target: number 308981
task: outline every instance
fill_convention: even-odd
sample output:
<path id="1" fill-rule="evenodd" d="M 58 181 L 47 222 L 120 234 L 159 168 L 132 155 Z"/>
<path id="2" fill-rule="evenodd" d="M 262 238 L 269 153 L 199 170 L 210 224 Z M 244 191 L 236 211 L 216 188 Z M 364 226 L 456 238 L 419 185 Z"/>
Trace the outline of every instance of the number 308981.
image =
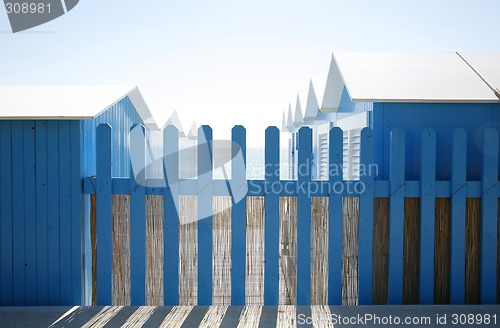
<path id="1" fill-rule="evenodd" d="M 49 13 L 50 15 L 51 9 L 51 4 L 39 3 L 5 3 L 6 11 L 7 9 L 7 14 L 40 14 Z"/>

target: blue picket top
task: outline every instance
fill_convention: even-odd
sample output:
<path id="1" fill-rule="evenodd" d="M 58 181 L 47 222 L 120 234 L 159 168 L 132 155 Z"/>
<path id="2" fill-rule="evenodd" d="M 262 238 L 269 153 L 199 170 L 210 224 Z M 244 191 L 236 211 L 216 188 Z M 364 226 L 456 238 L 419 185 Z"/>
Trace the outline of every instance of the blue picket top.
<path id="1" fill-rule="evenodd" d="M 373 263 L 373 232 L 374 194 L 374 188 L 373 184 L 374 176 L 366 169 L 364 174 L 360 176 L 360 180 L 363 185 L 365 190 L 359 197 L 359 223 L 358 274 L 359 296 L 359 305 L 372 304 L 372 285 Z M 370 164 L 374 163 L 374 139 L 373 131 L 368 128 L 363 128 L 361 132 L 361 147 L 360 162 L 369 167 Z"/>
<path id="2" fill-rule="evenodd" d="M 311 198 L 308 193 L 310 187 L 312 164 L 312 130 L 308 127 L 302 127 L 299 131 L 298 168 L 298 184 L 299 182 L 297 201 L 297 305 L 310 305 L 311 270 Z"/>
<path id="3" fill-rule="evenodd" d="M 212 130 L 210 126 L 204 125 L 198 129 L 198 229 L 198 305 L 212 305 L 212 278 L 213 274 L 212 263 L 212 242 L 213 238 L 212 227 L 212 215 L 206 216 L 205 213 L 212 213 L 212 195 L 213 165 Z"/>
<path id="4" fill-rule="evenodd" d="M 246 264 L 246 196 L 237 203 L 233 204 L 231 211 L 231 262 L 232 267 L 231 272 L 231 306 L 241 306 L 245 305 L 245 286 Z M 240 150 L 243 156 L 244 165 L 244 169 L 236 167 L 236 165 L 231 165 L 231 179 L 234 181 L 246 181 L 246 130 L 243 126 L 239 125 L 232 128 L 232 159 L 237 155 L 237 151 Z"/>
<path id="5" fill-rule="evenodd" d="M 405 157 L 405 134 L 403 130 L 399 129 L 394 129 L 390 135 L 391 139 L 390 170 L 390 190 L 389 237 L 389 268 L 388 272 L 390 279 L 388 279 L 389 290 L 388 291 L 388 304 L 403 304 L 403 286 L 404 228 L 404 211 Z"/>
<path id="6" fill-rule="evenodd" d="M 480 300 L 482 304 L 496 304 L 497 280 L 497 258 L 498 214 L 498 174 L 499 152 L 499 134 L 497 130 L 487 128 L 484 133 L 483 163 L 482 180 L 482 191 L 483 193 L 481 205 L 481 269 Z"/>
<path id="7" fill-rule="evenodd" d="M 11 191 L 12 181 L 12 129 L 10 123 L 2 120 L 0 123 L 0 156 L 2 160 L 0 162 L 0 216 L 3 220 L 0 220 L 0 267 L 7 268 L 12 266 L 13 254 L 11 251 L 13 242 L 12 238 L 13 225 L 12 200 L 13 196 Z M 9 305 L 13 304 L 13 275 L 12 270 L 0 270 L 0 284 L 2 288 L 0 290 L 0 306 Z"/>
<path id="8" fill-rule="evenodd" d="M 329 199 L 329 226 L 328 231 L 329 235 L 328 240 L 329 240 L 328 259 L 329 266 L 328 271 L 328 304 L 333 305 L 342 305 L 342 236 L 343 234 L 342 191 L 335 188 L 343 181 L 343 132 L 339 127 L 333 127 L 329 133 L 329 181 L 330 186 Z"/>
<path id="9" fill-rule="evenodd" d="M 179 132 L 175 126 L 169 125 L 163 130 L 163 153 L 164 175 L 166 182 L 166 187 L 164 190 L 164 218 L 163 222 L 164 244 L 164 305 L 174 306 L 179 304 L 179 216 L 176 205 L 179 200 L 176 186 L 179 178 Z"/>
<path id="10" fill-rule="evenodd" d="M 434 273 L 435 215 L 435 201 L 436 153 L 436 134 L 434 130 L 430 129 L 425 129 L 422 133 L 421 162 L 421 202 L 420 225 L 420 250 L 419 273 L 419 304 L 434 304 Z"/>
<path id="11" fill-rule="evenodd" d="M 146 283 L 146 222 L 145 182 L 146 174 L 146 142 L 145 129 L 143 125 L 133 125 L 130 129 L 130 139 L 137 138 L 137 140 L 130 140 L 128 145 L 131 145 L 130 180 L 130 269 L 131 291 L 131 305 L 141 305 L 145 304 L 146 298 L 146 291 L 145 287 Z M 132 163 L 132 157 L 137 166 L 135 169 L 140 171 L 135 173 Z"/>
<path id="12" fill-rule="evenodd" d="M 454 133 L 453 139 L 451 183 L 452 187 L 451 206 L 450 239 L 450 278 L 450 303 L 455 304 L 465 304 L 465 260 L 466 256 L 465 251 L 466 247 L 465 243 L 466 239 L 466 196 L 467 192 L 466 183 L 467 157 L 467 135 L 465 129 L 456 129 Z"/>
<path id="13" fill-rule="evenodd" d="M 265 132 L 265 174 L 266 190 L 264 202 L 265 206 L 264 211 L 264 217 L 265 225 L 264 229 L 265 239 L 264 251 L 265 255 L 264 282 L 264 305 L 278 305 L 279 287 L 279 220 L 280 216 L 279 209 L 279 195 L 273 189 L 279 180 L 279 165 L 280 161 L 279 130 L 275 127 L 268 127 Z"/>
<path id="14" fill-rule="evenodd" d="M 113 240 L 112 233 L 112 191 L 111 168 L 111 127 L 107 124 L 100 124 L 97 128 L 97 140 L 96 144 L 97 148 L 96 159 L 96 207 L 97 223 L 96 221 L 98 251 L 97 256 L 97 305 L 112 305 L 112 244 Z"/>

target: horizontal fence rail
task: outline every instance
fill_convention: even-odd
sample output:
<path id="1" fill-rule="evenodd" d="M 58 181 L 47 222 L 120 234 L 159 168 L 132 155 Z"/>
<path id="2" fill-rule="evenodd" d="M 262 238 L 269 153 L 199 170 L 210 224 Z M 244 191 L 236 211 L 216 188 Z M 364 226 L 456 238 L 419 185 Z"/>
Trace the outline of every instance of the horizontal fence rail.
<path id="1" fill-rule="evenodd" d="M 203 126 L 198 130 L 197 179 L 180 179 L 179 174 L 179 136 L 174 126 L 164 128 L 161 165 L 165 179 L 148 178 L 145 170 L 128 178 L 111 177 L 111 126 L 99 125 L 97 133 L 97 172 L 95 177 L 86 177 L 83 182 L 84 193 L 95 195 L 97 250 L 95 256 L 97 305 L 112 305 L 113 216 L 112 195 L 127 195 L 130 203 L 130 305 L 146 304 L 146 243 L 146 196 L 163 196 L 162 252 L 163 305 L 175 305 L 182 303 L 179 296 L 185 252 L 180 239 L 187 237 L 180 227 L 197 222 L 195 257 L 191 272 L 197 276 L 196 305 L 211 305 L 215 299 L 214 280 L 215 256 L 214 241 L 219 240 L 216 231 L 224 218 L 217 216 L 215 198 L 221 196 L 232 197 L 227 224 L 230 230 L 228 252 L 230 278 L 227 283 L 231 305 L 245 305 L 248 294 L 248 251 L 250 199 L 262 197 L 263 207 L 264 258 L 263 263 L 263 305 L 277 305 L 280 301 L 280 270 L 284 257 L 284 235 L 289 221 L 280 214 L 283 199 L 296 198 L 296 227 L 290 235 L 296 237 L 295 273 L 292 280 L 296 282 L 295 301 L 298 306 L 312 304 L 312 249 L 316 248 L 316 232 L 312 234 L 313 214 L 319 210 L 312 206 L 314 197 L 325 197 L 326 233 L 326 261 L 320 265 L 320 271 L 324 272 L 327 292 L 323 303 L 342 304 L 347 276 L 346 265 L 352 265 L 357 276 L 349 280 L 357 289 L 356 304 L 398 304 L 409 303 L 432 304 L 438 302 L 461 304 L 471 302 L 496 303 L 498 293 L 498 233 L 500 188 L 498 188 L 499 144 L 498 130 L 485 129 L 481 181 L 467 181 L 467 138 L 464 130 L 459 129 L 454 132 L 450 164 L 450 181 L 436 181 L 436 133 L 428 128 L 421 133 L 420 181 L 406 181 L 405 175 L 405 132 L 396 128 L 390 135 L 390 167 L 388 180 L 375 180 L 371 170 L 375 170 L 373 132 L 366 127 L 361 133 L 360 163 L 367 169 L 359 180 L 343 180 L 342 131 L 336 127 L 329 131 L 329 164 L 331 169 L 328 180 L 311 180 L 312 136 L 311 129 L 303 126 L 298 133 L 298 180 L 280 180 L 279 131 L 276 127 L 267 128 L 265 136 L 265 180 L 246 180 L 246 131 L 241 125 L 232 129 L 232 163 L 241 153 L 243 166 L 232 165 L 230 180 L 213 180 L 213 144 L 211 127 Z M 131 172 L 137 173 L 133 166 L 138 162 L 145 167 L 148 162 L 148 142 L 144 136 L 133 151 L 141 156 L 131 161 Z M 357 259 L 354 264 L 344 259 L 346 239 L 355 235 Z M 180 215 L 180 207 L 192 198 L 191 218 Z M 354 200 L 354 220 L 345 208 Z M 476 298 L 469 298 L 474 288 Z"/>

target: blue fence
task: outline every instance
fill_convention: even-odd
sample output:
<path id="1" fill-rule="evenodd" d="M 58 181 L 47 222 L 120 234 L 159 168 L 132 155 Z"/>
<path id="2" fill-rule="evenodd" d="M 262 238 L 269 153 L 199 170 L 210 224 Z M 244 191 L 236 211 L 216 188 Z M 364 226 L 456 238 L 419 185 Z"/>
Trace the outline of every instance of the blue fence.
<path id="1" fill-rule="evenodd" d="M 420 200 L 418 299 L 421 304 L 434 304 L 435 272 L 435 216 L 437 198 L 450 198 L 450 303 L 464 304 L 466 295 L 466 199 L 479 198 L 481 203 L 480 258 L 480 303 L 497 303 L 498 263 L 499 134 L 496 130 L 487 129 L 484 134 L 482 181 L 466 181 L 467 150 L 466 133 L 462 129 L 455 130 L 450 161 L 451 180 L 447 181 L 436 181 L 436 133 L 429 129 L 422 131 L 422 143 L 419 181 L 406 181 L 405 176 L 405 151 L 414 151 L 405 149 L 405 132 L 397 129 L 391 132 L 390 180 L 375 180 L 370 171 L 374 163 L 374 150 L 373 132 L 366 127 L 361 134 L 361 164 L 366 168 L 355 188 L 352 181 L 343 180 L 341 172 L 343 164 L 342 131 L 336 127 L 329 131 L 329 167 L 336 169 L 330 171 L 329 180 L 311 180 L 312 133 L 310 128 L 304 127 L 299 130 L 298 166 L 309 166 L 308 170 L 298 170 L 298 180 L 280 180 L 279 163 L 279 129 L 270 126 L 265 133 L 265 180 L 247 180 L 248 196 L 264 196 L 265 236 L 264 305 L 278 304 L 279 270 L 279 251 L 280 197 L 288 196 L 297 197 L 297 305 L 310 305 L 311 277 L 311 197 L 328 197 L 328 304 L 340 304 L 342 300 L 342 202 L 345 197 L 359 197 L 359 247 L 358 270 L 359 304 L 372 304 L 374 297 L 373 283 L 374 263 L 374 202 L 379 198 L 389 199 L 388 274 L 388 304 L 403 304 L 405 205 L 405 198 L 416 198 Z M 198 195 L 198 212 L 212 210 L 212 196 L 232 196 L 226 180 L 213 180 L 212 173 L 184 181 L 178 178 L 178 132 L 173 126 L 167 127 L 163 133 L 164 166 L 167 178 L 166 187 L 159 181 L 148 181 L 145 185 L 137 182 L 137 177 L 113 178 L 111 174 L 111 126 L 99 125 L 97 133 L 97 175 L 84 179 L 84 194 L 96 194 L 97 232 L 97 305 L 112 304 L 111 262 L 112 258 L 112 194 L 130 194 L 131 226 L 130 230 L 131 258 L 131 301 L 133 305 L 145 304 L 145 195 L 164 195 L 164 305 L 176 305 L 179 301 L 179 247 L 178 214 L 175 208 L 175 195 L 169 186 L 183 181 L 182 195 Z M 246 228 L 246 197 L 232 207 L 231 282 L 231 305 L 245 304 Z M 198 267 L 198 305 L 211 305 L 212 299 L 212 256 L 212 217 L 198 221 L 199 262 Z M 210 172 L 212 167 L 212 152 L 200 148 L 198 154 L 198 171 Z M 232 141 L 239 145 L 244 159 L 246 152 L 246 131 L 241 125 L 232 129 Z M 212 129 L 204 125 L 199 132 L 208 145 L 212 145 Z M 245 170 L 239 170 L 233 165 L 231 179 L 235 181 L 245 180 Z M 146 148 L 139 153 L 147 154 Z"/>

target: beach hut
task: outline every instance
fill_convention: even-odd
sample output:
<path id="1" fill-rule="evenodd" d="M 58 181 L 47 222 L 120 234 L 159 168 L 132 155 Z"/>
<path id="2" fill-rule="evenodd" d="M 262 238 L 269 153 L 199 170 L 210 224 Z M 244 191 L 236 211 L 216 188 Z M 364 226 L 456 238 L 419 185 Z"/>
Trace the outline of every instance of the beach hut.
<path id="1" fill-rule="evenodd" d="M 112 126 L 112 176 L 117 177 L 128 177 L 130 168 L 129 149 L 129 131 L 134 124 L 144 124 L 147 129 L 158 129 L 138 88 L 118 86 L 4 86 L 0 90 L 0 297 L 0 306 L 89 304 L 91 275 L 90 242 L 90 195 L 83 195 L 83 178 L 96 175 L 96 126 L 104 122 Z"/>
<path id="2" fill-rule="evenodd" d="M 344 179 L 359 179 L 359 173 L 356 166 L 359 162 L 360 138 L 361 129 L 368 127 L 374 130 L 375 152 L 375 163 L 378 167 L 376 179 L 385 179 L 389 178 L 390 160 L 390 134 L 393 129 L 398 128 L 405 130 L 406 142 L 406 179 L 418 180 L 422 129 L 428 128 L 435 129 L 438 148 L 436 178 L 445 180 L 450 178 L 450 165 L 453 131 L 458 128 L 463 128 L 467 134 L 467 178 L 473 180 L 481 180 L 481 167 L 483 130 L 490 127 L 500 129 L 500 53 L 462 53 L 454 52 L 432 53 L 339 53 L 335 52 L 332 57 L 324 94 L 321 100 L 320 113 L 329 113 L 331 125 L 341 127 L 344 132 Z M 321 156 L 321 148 L 313 148 L 315 156 Z"/>

